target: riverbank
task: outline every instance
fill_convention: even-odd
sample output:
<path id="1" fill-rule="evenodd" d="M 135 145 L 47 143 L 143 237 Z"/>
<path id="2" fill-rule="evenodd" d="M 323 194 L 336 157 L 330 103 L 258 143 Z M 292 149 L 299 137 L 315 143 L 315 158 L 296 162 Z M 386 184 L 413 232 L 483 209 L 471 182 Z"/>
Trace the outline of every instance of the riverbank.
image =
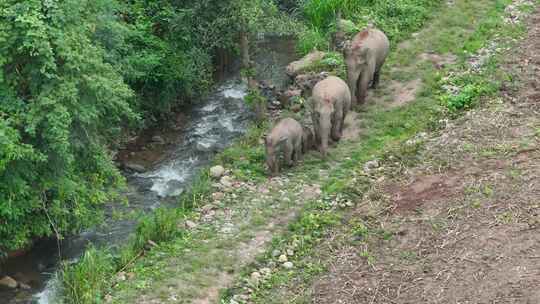
<path id="1" fill-rule="evenodd" d="M 303 267 L 295 261 L 303 255 L 308 255 L 324 232 L 325 227 L 336 225 L 341 217 L 339 209 L 348 209 L 368 188 L 372 181 L 358 171 L 368 162 L 367 168 L 381 166 L 373 160 L 384 155 L 384 151 L 394 147 L 394 157 L 403 162 L 412 161 L 420 146 L 395 146 L 425 131 L 436 129 L 440 120 L 459 113 L 460 107 L 449 108 L 440 106 L 439 98 L 444 95 L 442 78 L 471 57 L 465 51 L 473 53 L 479 50 L 494 33 L 485 29 L 491 26 L 498 29 L 498 19 L 508 1 L 498 2 L 496 7 L 491 1 L 466 2 L 455 1 L 436 14 L 431 24 L 412 39 L 399 45 L 386 67 L 381 88 L 371 96 L 371 103 L 357 115 L 351 115 L 347 123 L 352 135 L 333 149 L 329 162 L 321 162 L 314 151 L 305 159 L 302 165 L 284 173 L 282 177 L 267 181 L 263 166 L 264 152 L 259 141 L 264 130 L 254 129 L 237 144 L 220 155 L 216 161 L 231 171 L 223 181 L 213 180 L 205 174 L 191 193 L 183 197 L 181 211 L 176 210 L 169 217 L 165 211 L 149 219 L 145 228 L 139 230 L 138 249 L 114 262 L 115 267 L 94 271 L 95 277 L 86 277 L 87 302 L 98 296 L 117 303 L 138 302 L 144 303 L 185 301 L 199 303 L 218 302 L 221 290 L 243 281 L 242 272 L 255 279 L 270 276 L 278 282 L 284 277 L 290 279 L 296 273 L 310 274 L 315 268 Z M 482 96 L 496 92 L 497 83 L 481 82 L 482 76 L 474 81 L 483 89 L 470 91 L 465 98 L 452 98 L 448 101 L 465 100 L 471 107 Z M 85 258 L 95 263 L 92 257 L 98 257 L 110 265 L 113 261 L 109 257 L 90 252 Z M 224 297 L 229 298 L 236 294 L 241 298 L 246 295 L 234 288 Z M 255 286 L 249 286 L 251 294 L 263 299 Z M 78 269 L 82 277 L 86 272 L 83 259 Z M 278 251 L 275 258 L 265 264 L 265 257 L 271 257 Z M 190 212 L 191 207 L 196 207 L 197 212 Z"/>

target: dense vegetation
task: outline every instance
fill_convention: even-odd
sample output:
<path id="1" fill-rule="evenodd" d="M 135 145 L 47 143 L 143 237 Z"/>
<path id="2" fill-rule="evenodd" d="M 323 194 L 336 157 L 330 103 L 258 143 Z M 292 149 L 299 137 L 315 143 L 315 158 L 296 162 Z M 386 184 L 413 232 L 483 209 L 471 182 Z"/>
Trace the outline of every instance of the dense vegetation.
<path id="1" fill-rule="evenodd" d="M 32 238 L 56 234 L 60 236 L 100 222 L 99 205 L 115 199 L 115 192 L 122 184 L 122 178 L 112 163 L 111 152 L 127 130 L 155 123 L 177 108 L 204 94 L 211 87 L 214 55 L 221 50 L 234 49 L 240 31 L 251 32 L 259 19 L 270 25 L 265 16 L 279 15 L 273 3 L 262 1 L 228 0 L 179 1 L 107 0 L 23 1 L 7 0 L 0 3 L 0 253 L 25 246 Z"/>
<path id="2" fill-rule="evenodd" d="M 276 12 L 276 6 L 264 1 L 253 1 L 254 5 L 240 5 L 239 14 L 229 20 L 234 20 L 236 26 L 230 29 L 241 32 L 245 30 L 252 31 L 265 30 L 269 27 L 278 32 L 291 31 L 286 25 L 296 21 L 295 31 L 299 39 L 299 52 L 304 53 L 315 47 L 327 51 L 330 47 L 329 42 L 335 27 L 336 11 L 342 11 L 342 17 L 350 19 L 354 28 L 359 29 L 368 22 L 372 22 L 386 30 L 394 43 L 401 40 L 420 28 L 441 1 L 435 0 L 369 1 L 349 1 L 312 0 L 308 1 L 279 1 L 278 6 L 295 18 L 292 20 Z M 169 210 L 160 210 L 142 219 L 135 235 L 120 251 L 113 254 L 107 249 L 97 250 L 89 250 L 76 265 L 67 265 L 62 273 L 64 299 L 69 303 L 96 303 L 110 290 L 110 286 L 114 279 L 114 273 L 131 267 L 133 262 L 148 249 L 148 239 L 161 245 L 173 240 L 180 240 L 188 246 L 190 242 L 189 232 L 177 228 L 177 223 L 191 216 L 192 208 L 207 202 L 212 182 L 207 175 L 203 174 L 190 192 L 183 195 L 180 204 L 180 208 Z M 232 147 L 220 154 L 216 161 L 221 163 L 228 164 L 237 178 L 259 182 L 266 174 L 263 166 L 264 152 L 259 143 L 259 139 L 267 124 L 262 124 L 251 129 L 249 133 Z M 403 118 L 384 117 L 380 120 L 381 128 L 391 127 L 391 136 L 376 134 L 366 149 L 356 153 L 368 157 L 372 151 L 381 148 L 385 142 L 402 136 L 402 125 L 394 122 Z M 413 110 L 414 114 L 402 114 L 407 118 L 419 114 Z M 412 133 L 416 128 L 407 128 L 407 134 Z M 138 102 L 148 101 L 148 96 Z M 342 56 L 333 53 L 332 58 Z M 353 7 L 352 3 L 361 4 Z M 314 13 L 320 13 L 318 18 Z M 320 36 L 314 38 L 314 33 Z M 325 43 L 317 44 L 319 40 Z M 230 41 L 234 44 L 233 36 Z M 207 47 L 203 45 L 201 51 Z"/>
<path id="3" fill-rule="evenodd" d="M 335 15 L 338 10 L 358 28 L 371 21 L 387 32 L 393 41 L 398 40 L 423 23 L 431 9 L 439 1 L 429 0 L 374 1 L 370 0 L 331 0 L 277 1 L 265 0 L 187 1 L 103 0 L 27 1 L 5 0 L 0 6 L 0 253 L 25 246 L 35 237 L 68 234 L 100 222 L 100 207 L 104 202 L 115 200 L 123 179 L 113 164 L 111 151 L 127 131 L 159 122 L 175 109 L 200 97 L 211 87 L 216 54 L 225 50 L 237 49 L 240 33 L 263 31 L 299 34 L 299 52 L 304 53 L 314 48 L 329 49 L 329 37 L 335 29 Z"/>

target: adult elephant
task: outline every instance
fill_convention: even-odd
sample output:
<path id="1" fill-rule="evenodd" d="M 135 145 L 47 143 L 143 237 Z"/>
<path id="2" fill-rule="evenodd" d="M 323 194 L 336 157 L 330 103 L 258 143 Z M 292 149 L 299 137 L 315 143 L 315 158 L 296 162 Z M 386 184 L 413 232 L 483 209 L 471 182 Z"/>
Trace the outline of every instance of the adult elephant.
<path id="1" fill-rule="evenodd" d="M 311 98 L 311 104 L 313 105 L 312 118 L 316 140 L 324 159 L 327 155 L 328 145 L 330 138 L 335 141 L 339 141 L 341 137 L 345 118 L 351 106 L 351 95 L 347 84 L 341 79 L 334 76 L 330 76 L 316 84 L 313 90 Z"/>
<path id="2" fill-rule="evenodd" d="M 351 92 L 352 102 L 353 105 L 363 104 L 366 98 L 368 88 L 371 82 L 373 88 L 377 87 L 380 77 L 380 71 L 389 53 L 390 45 L 388 38 L 382 31 L 374 28 L 368 28 L 354 36 L 352 40 L 345 43 L 343 50 L 347 71 L 348 84 Z"/>

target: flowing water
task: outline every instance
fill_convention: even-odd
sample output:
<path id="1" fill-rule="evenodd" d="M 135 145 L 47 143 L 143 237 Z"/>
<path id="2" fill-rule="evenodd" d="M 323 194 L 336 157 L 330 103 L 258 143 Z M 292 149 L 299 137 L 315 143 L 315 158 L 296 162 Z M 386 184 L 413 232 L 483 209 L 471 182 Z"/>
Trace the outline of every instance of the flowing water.
<path id="1" fill-rule="evenodd" d="M 234 77 L 225 81 L 205 100 L 192 108 L 189 114 L 190 122 L 178 135 L 182 137 L 181 143 L 162 161 L 146 172 L 141 174 L 127 175 L 128 184 L 127 197 L 130 205 L 121 207 L 117 204 L 106 207 L 107 221 L 103 226 L 66 239 L 59 244 L 54 240 L 41 241 L 33 247 L 31 251 L 22 256 L 9 259 L 2 267 L 3 272 L 19 281 L 28 283 L 32 289 L 28 291 L 0 291 L 0 304 L 31 303 L 49 304 L 54 302 L 54 294 L 56 283 L 54 275 L 61 261 L 76 261 L 83 253 L 88 244 L 114 247 L 122 244 L 134 230 L 136 224 L 134 220 L 114 220 L 112 214 L 119 210 L 123 212 L 136 211 L 148 212 L 161 205 L 174 203 L 174 197 L 182 193 L 202 168 L 210 163 L 216 153 L 221 151 L 245 132 L 250 121 L 252 114 L 243 102 L 247 87 Z M 284 68 L 291 61 L 295 59 L 294 45 L 289 38 L 263 38 L 259 43 L 259 51 L 254 58 L 260 79 L 271 83 L 280 88 L 286 83 Z"/>

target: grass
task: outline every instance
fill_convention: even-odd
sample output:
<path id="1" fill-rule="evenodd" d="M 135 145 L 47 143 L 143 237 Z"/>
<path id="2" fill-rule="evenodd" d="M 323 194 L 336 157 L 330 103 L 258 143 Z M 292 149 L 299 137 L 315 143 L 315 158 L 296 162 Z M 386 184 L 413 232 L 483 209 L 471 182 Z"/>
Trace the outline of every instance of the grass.
<path id="1" fill-rule="evenodd" d="M 363 29 L 370 23 L 384 31 L 392 41 L 402 41 L 412 33 L 422 27 L 434 9 L 440 5 L 442 1 L 434 0 L 406 0 L 396 1 L 386 0 L 382 1 L 360 0 L 309 0 L 304 2 L 301 8 L 307 25 L 306 30 L 300 33 L 298 47 L 299 53 L 305 54 L 313 49 L 326 50 L 330 48 L 329 39 L 336 29 L 336 12 L 341 11 L 342 17 L 352 22 L 350 27 Z"/>
<path id="2" fill-rule="evenodd" d="M 207 203 L 212 190 L 212 182 L 206 169 L 194 183 L 190 191 L 182 195 L 177 209 L 162 209 L 141 219 L 135 235 L 127 245 L 118 250 L 91 248 L 75 265 L 66 265 L 61 273 L 65 303 L 99 303 L 107 293 L 113 292 L 117 303 L 136 298 L 137 294 L 152 287 L 155 282 L 167 282 L 173 276 L 192 283 L 184 286 L 173 285 L 179 290 L 177 295 L 187 298 L 193 297 L 210 284 L 219 270 L 234 271 L 240 261 L 226 254 L 239 242 L 253 238 L 253 229 L 265 226 L 269 217 L 285 214 L 289 208 L 299 208 L 292 203 L 299 199 L 295 183 L 310 182 L 322 183 L 323 199 L 309 202 L 301 208 L 300 215 L 282 234 L 273 239 L 270 250 L 259 259 L 259 264 L 270 259 L 272 250 L 294 249 L 295 269 L 273 273 L 264 285 L 257 287 L 253 295 L 255 301 L 261 303 L 277 303 L 278 297 L 271 299 L 271 291 L 294 280 L 307 283 L 316 275 L 324 271 L 325 266 L 302 258 L 310 255 L 329 227 L 337 226 L 343 217 L 339 210 L 347 207 L 346 201 L 357 200 L 368 190 L 370 181 L 361 170 L 366 161 L 376 158 L 386 162 L 414 163 L 422 143 L 407 145 L 401 144 L 423 130 L 437 130 L 441 118 L 458 114 L 478 104 L 483 97 L 494 94 L 506 76 L 497 70 L 497 55 L 490 59 L 482 70 L 474 73 L 465 73 L 468 54 L 481 48 L 497 33 L 505 37 L 518 37 L 524 28 L 504 26 L 500 18 L 508 0 L 488 1 L 457 1 L 454 7 L 437 12 L 431 25 L 423 30 L 408 48 L 395 49 L 387 64 L 382 83 L 387 83 L 392 79 L 404 80 L 422 78 L 423 88 L 413 103 L 407 106 L 390 110 L 368 105 L 361 114 L 365 129 L 369 131 L 360 142 L 341 144 L 333 151 L 327 163 L 309 154 L 302 165 L 283 173 L 292 180 L 282 190 L 290 194 L 286 200 L 273 194 L 259 202 L 253 193 L 240 194 L 222 207 L 239 210 L 239 225 L 236 239 L 222 237 L 215 226 L 209 225 L 192 232 L 178 226 L 186 219 L 193 217 L 193 209 Z M 218 156 L 215 161 L 233 169 L 234 176 L 240 180 L 261 183 L 265 181 L 264 150 L 259 140 L 269 125 L 251 127 L 248 134 Z M 433 50 L 442 54 L 452 51 L 461 58 L 457 64 L 443 70 L 436 70 L 432 65 L 417 62 L 419 53 Z M 353 233 L 357 236 L 390 239 L 393 231 L 379 230 L 358 222 Z M 418 16 L 427 16 L 422 13 L 412 17 L 415 21 L 410 20 L 394 34 L 394 41 L 398 41 L 423 25 Z M 129 283 L 116 281 L 116 275 L 120 270 L 136 273 L 136 279 Z M 451 95 L 442 88 L 449 83 L 461 90 L 459 94 Z M 321 62 L 321 69 L 327 68 L 341 58 L 332 55 L 326 62 Z M 382 88 L 376 96 L 389 96 L 392 92 Z M 233 288 L 222 296 L 228 300 L 237 290 Z M 363 253 L 368 261 L 375 262 L 367 248 Z M 247 276 L 257 264 L 243 269 Z M 167 290 L 161 289 L 153 292 L 166 296 Z M 171 263 L 177 263 L 175 271 L 171 273 Z M 384 0 L 381 5 L 393 5 Z M 271 209 L 268 204 L 275 204 L 276 209 Z M 436 5 L 431 3 L 428 8 L 433 9 Z M 322 169 L 329 176 L 321 175 Z M 157 244 L 149 246 L 149 240 Z"/>
<path id="3" fill-rule="evenodd" d="M 457 1 L 455 5 L 436 14 L 433 23 L 419 34 L 410 47 L 395 50 L 386 67 L 402 67 L 384 75 L 383 83 L 391 79 L 408 78 L 398 73 L 412 73 L 423 80 L 423 88 L 412 105 L 388 111 L 377 106 L 366 108 L 362 115 L 369 133 L 358 144 L 342 144 L 334 151 L 330 161 L 335 164 L 323 189 L 326 196 L 342 195 L 359 199 L 366 191 L 361 190 L 369 186 L 369 180 L 363 179 L 362 164 L 374 158 L 398 162 L 404 161 L 406 166 L 413 165 L 422 144 L 402 144 L 421 131 L 436 131 L 442 118 L 459 116 L 463 111 L 473 108 L 489 97 L 495 97 L 502 83 L 509 79 L 498 66 L 504 50 L 513 44 L 512 40 L 521 37 L 524 32 L 523 25 L 513 26 L 503 23 L 504 8 L 512 1 Z M 373 236 L 381 240 L 392 239 L 393 231 L 371 229 L 364 221 L 354 221 L 350 223 L 343 223 L 337 228 L 331 224 L 311 227 L 319 231 L 308 231 L 309 241 L 300 254 L 295 255 L 294 260 L 298 270 L 277 270 L 261 284 L 252 289 L 249 299 L 255 303 L 309 303 L 310 295 L 301 292 L 309 290 L 310 282 L 327 267 L 313 251 L 318 243 L 326 238 L 326 232 L 330 229 L 346 229 L 360 241 Z M 432 66 L 415 62 L 421 53 L 434 50 L 444 54 L 451 52 L 460 56 L 460 62 L 439 71 Z M 485 47 L 496 37 L 505 39 L 498 44 L 503 50 L 495 50 L 480 70 L 471 71 L 466 62 L 471 52 L 475 52 Z M 278 237 L 280 248 L 285 247 L 293 241 L 303 237 L 303 232 L 296 234 L 292 232 L 284 238 Z M 346 214 L 330 208 L 327 212 L 312 209 L 313 214 L 323 218 L 327 214 L 337 215 Z M 376 263 L 367 246 L 359 254 L 366 258 L 366 263 Z M 460 90 L 458 94 L 450 95 L 443 87 L 450 82 Z M 225 302 L 241 289 L 237 286 L 223 296 Z M 403 252 L 402 257 L 407 260 L 416 258 L 414 252 Z M 446 224 L 433 222 L 433 229 L 439 229 Z M 272 259 L 267 253 L 259 267 Z M 509 222 L 507 214 L 501 214 L 501 222 Z M 384 91 L 379 95 L 389 95 L 390 91 Z M 244 271 L 249 273 L 257 268 Z"/>

